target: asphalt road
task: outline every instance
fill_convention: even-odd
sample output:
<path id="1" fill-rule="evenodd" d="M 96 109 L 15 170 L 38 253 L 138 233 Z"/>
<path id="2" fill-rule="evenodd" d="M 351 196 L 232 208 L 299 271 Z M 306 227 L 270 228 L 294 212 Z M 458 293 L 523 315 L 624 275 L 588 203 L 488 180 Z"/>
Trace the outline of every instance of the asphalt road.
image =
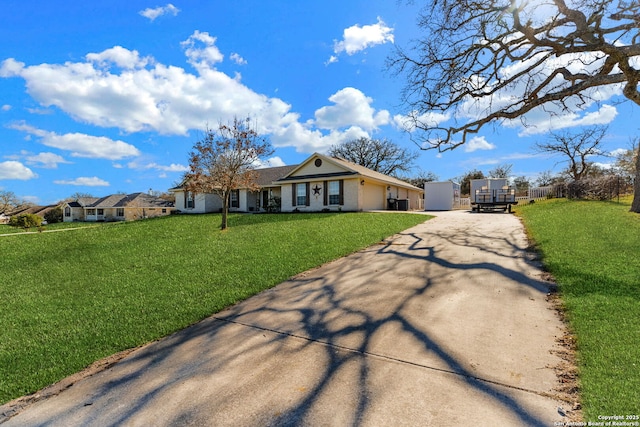
<path id="1" fill-rule="evenodd" d="M 549 285 L 526 249 L 527 242 L 521 225 L 515 215 L 454 211 L 437 213 L 437 217 L 367 249 L 305 273 L 176 334 L 136 350 L 112 366 L 84 378 L 68 382 L 53 395 L 25 406 L 15 415 L 0 420 L 2 427 L 25 426 L 298 426 L 514 426 L 529 425 L 550 426 L 569 419 L 571 404 L 562 393 L 555 369 L 562 364 L 557 339 L 564 334 L 564 326 L 547 300 Z"/>

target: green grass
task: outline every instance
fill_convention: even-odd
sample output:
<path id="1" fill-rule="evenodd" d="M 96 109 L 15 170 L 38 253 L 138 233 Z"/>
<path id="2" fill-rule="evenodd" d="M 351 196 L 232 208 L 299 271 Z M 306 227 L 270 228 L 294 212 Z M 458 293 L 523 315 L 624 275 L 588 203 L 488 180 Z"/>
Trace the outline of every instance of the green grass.
<path id="1" fill-rule="evenodd" d="M 44 231 L 53 231 L 63 229 L 71 228 L 94 227 L 107 226 L 111 225 L 115 225 L 118 223 L 98 223 L 76 222 L 63 222 L 59 223 L 42 225 L 39 229 L 38 227 L 33 227 L 26 230 L 22 228 L 18 227 L 13 227 L 6 224 L 0 224 L 0 235 L 5 234 L 11 234 L 29 232 L 37 232 L 41 230 Z"/>
<path id="2" fill-rule="evenodd" d="M 517 208 L 517 212 L 523 219 L 529 233 L 543 257 L 544 264 L 557 281 L 570 325 L 577 338 L 579 370 L 583 408 L 586 420 L 595 421 L 598 415 L 627 415 L 640 413 L 640 215 L 629 212 L 630 200 L 619 202 L 572 201 L 557 199 Z"/>
<path id="3" fill-rule="evenodd" d="M 220 232 L 220 215 L 175 216 L 54 233 L 41 233 L 0 237 L 0 250 L 0 404 L 12 399 L 38 390 L 84 368 L 96 360 L 122 350 L 140 345 L 179 330 L 247 297 L 273 286 L 298 273 L 366 247 L 390 235 L 425 221 L 428 217 L 412 214 L 337 213 L 321 214 L 230 215 L 230 229 Z"/>

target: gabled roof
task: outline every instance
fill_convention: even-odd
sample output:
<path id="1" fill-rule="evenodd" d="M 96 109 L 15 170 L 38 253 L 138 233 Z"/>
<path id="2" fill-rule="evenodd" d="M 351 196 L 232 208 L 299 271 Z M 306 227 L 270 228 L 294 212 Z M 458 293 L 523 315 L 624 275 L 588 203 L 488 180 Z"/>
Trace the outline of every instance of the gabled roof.
<path id="1" fill-rule="evenodd" d="M 2 212 L 7 216 L 13 216 L 23 214 L 35 214 L 40 216 L 44 216 L 44 214 L 58 206 L 59 205 L 48 205 L 44 206 L 36 205 L 25 205 L 27 206 L 22 206 L 10 212 Z"/>
<path id="2" fill-rule="evenodd" d="M 298 165 L 290 165 L 286 166 L 274 167 L 258 169 L 254 170 L 259 174 L 256 181 L 259 186 L 263 187 L 272 185 L 273 182 L 285 176 L 298 167 Z"/>
<path id="3" fill-rule="evenodd" d="M 69 202 L 66 204 L 71 207 L 96 208 L 113 208 L 136 207 L 162 208 L 173 207 L 172 203 L 166 200 L 145 193 L 137 192 L 139 193 L 125 194 L 118 194 L 110 195 L 100 198 L 79 198 L 75 201 Z"/>
<path id="4" fill-rule="evenodd" d="M 333 178 L 358 176 L 365 177 L 391 185 L 423 191 L 421 189 L 397 178 L 386 175 L 340 158 L 327 156 L 317 153 L 315 153 L 284 177 L 280 178 L 277 182 L 281 183 L 289 181 L 301 180 L 317 178 Z M 323 173 L 311 175 L 295 175 L 295 173 L 306 165 L 317 158 L 332 163 L 344 171 L 342 172 Z"/>
<path id="5" fill-rule="evenodd" d="M 253 170 L 257 173 L 256 182 L 259 187 L 268 187 L 273 185 L 274 181 L 276 181 L 283 177 L 293 170 L 299 166 L 297 165 L 287 165 L 285 166 L 271 167 L 256 169 Z M 169 189 L 169 191 L 176 191 L 183 190 L 186 182 L 184 181 L 176 187 Z"/>

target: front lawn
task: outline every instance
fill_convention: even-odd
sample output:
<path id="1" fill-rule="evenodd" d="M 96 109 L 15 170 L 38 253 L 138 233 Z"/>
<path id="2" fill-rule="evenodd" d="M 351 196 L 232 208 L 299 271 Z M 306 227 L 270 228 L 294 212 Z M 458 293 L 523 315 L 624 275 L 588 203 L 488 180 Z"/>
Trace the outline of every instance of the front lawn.
<path id="1" fill-rule="evenodd" d="M 640 415 L 640 215 L 629 212 L 630 200 L 622 202 L 571 201 L 559 199 L 518 207 L 517 212 L 522 218 L 533 241 L 542 254 L 545 266 L 557 281 L 571 327 L 576 335 L 582 402 L 586 421 L 598 421 L 598 415 Z"/>
<path id="2" fill-rule="evenodd" d="M 361 249 L 428 219 L 422 215 L 398 213 L 328 213 L 318 214 L 230 215 L 230 228 L 223 232 L 218 229 L 221 215 L 174 216 L 53 233 L 40 233 L 0 237 L 0 296 L 0 404 L 42 388 L 86 367 L 94 361 L 125 349 L 134 347 L 177 331 L 252 295 L 277 284 L 298 273 Z"/>

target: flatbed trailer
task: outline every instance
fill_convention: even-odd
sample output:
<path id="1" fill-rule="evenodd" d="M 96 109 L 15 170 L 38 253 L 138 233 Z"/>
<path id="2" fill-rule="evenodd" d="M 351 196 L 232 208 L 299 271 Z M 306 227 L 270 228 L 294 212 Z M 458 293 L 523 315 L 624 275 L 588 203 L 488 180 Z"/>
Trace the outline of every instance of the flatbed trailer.
<path id="1" fill-rule="evenodd" d="M 506 179 L 480 179 L 471 181 L 471 207 L 473 212 L 490 211 L 495 211 L 499 210 L 511 212 L 511 207 L 517 203 L 515 192 L 515 188 L 508 185 Z"/>

